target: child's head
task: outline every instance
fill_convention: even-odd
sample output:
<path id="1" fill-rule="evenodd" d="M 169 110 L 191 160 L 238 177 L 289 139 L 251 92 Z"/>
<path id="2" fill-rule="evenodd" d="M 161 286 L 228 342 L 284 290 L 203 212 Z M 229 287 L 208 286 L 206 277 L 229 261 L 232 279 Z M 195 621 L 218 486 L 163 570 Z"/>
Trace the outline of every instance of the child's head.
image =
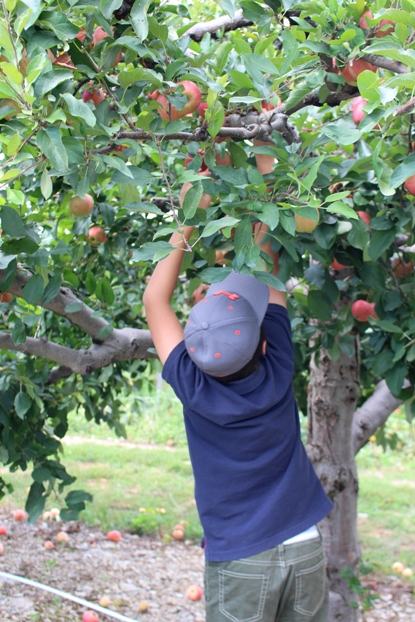
<path id="1" fill-rule="evenodd" d="M 220 283 L 211 285 L 204 299 L 193 307 L 184 331 L 185 343 L 189 355 L 197 366 L 207 374 L 218 377 L 225 377 L 234 375 L 250 363 L 262 342 L 261 335 L 261 326 L 269 301 L 269 287 L 248 275 L 233 272 Z"/>

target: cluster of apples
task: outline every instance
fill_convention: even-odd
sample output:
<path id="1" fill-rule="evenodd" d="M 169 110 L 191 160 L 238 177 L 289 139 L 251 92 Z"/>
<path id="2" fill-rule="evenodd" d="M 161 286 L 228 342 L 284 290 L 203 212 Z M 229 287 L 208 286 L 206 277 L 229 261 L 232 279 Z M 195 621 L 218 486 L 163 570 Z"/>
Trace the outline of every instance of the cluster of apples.
<path id="1" fill-rule="evenodd" d="M 405 565 L 401 562 L 395 562 L 392 566 L 392 570 L 396 573 L 401 575 L 406 578 L 412 578 L 414 575 L 414 571 L 409 567 L 405 567 Z"/>
<path id="2" fill-rule="evenodd" d="M 94 205 L 93 197 L 87 193 L 82 197 L 76 195 L 71 198 L 69 204 L 69 209 L 72 214 L 76 216 L 83 217 L 88 215 L 92 212 Z M 107 238 L 105 231 L 100 226 L 93 226 L 89 228 L 87 239 L 86 240 L 91 246 L 96 247 L 98 244 L 106 242 Z"/>

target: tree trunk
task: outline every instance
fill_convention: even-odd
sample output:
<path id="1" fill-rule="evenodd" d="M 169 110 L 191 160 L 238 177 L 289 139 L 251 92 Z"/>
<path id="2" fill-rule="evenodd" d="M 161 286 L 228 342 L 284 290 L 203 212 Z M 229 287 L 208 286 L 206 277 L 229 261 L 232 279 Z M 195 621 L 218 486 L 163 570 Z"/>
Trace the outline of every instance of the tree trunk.
<path id="1" fill-rule="evenodd" d="M 340 576 L 340 572 L 346 568 L 350 568 L 354 571 L 360 559 L 360 549 L 357 534 L 357 504 L 358 482 L 354 448 L 352 440 L 352 430 L 353 418 L 360 389 L 359 376 L 359 345 L 356 339 L 356 354 L 351 358 L 342 353 L 337 361 L 331 360 L 324 348 L 319 351 L 320 356 L 318 364 L 313 360 L 310 367 L 311 371 L 308 404 L 308 420 L 309 424 L 307 450 L 326 492 L 336 506 L 322 524 L 322 529 L 330 586 L 330 607 L 329 622 L 356 622 L 358 618 L 357 611 L 349 604 L 357 598 L 350 590 L 347 580 Z"/>

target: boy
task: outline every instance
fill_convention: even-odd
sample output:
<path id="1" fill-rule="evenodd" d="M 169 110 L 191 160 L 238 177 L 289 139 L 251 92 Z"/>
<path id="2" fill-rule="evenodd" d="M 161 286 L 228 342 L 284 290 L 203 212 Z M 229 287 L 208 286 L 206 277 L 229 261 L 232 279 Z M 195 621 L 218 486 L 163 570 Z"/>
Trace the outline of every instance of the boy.
<path id="1" fill-rule="evenodd" d="M 221 282 L 210 286 L 205 298 L 194 306 L 184 331 L 170 304 L 180 270 L 185 246 L 194 228 L 186 227 L 182 234 L 174 233 L 170 241 L 177 250 L 158 263 L 143 298 L 149 328 L 163 367 L 163 376 L 183 403 L 186 430 L 195 480 L 195 497 L 204 534 L 206 622 L 326 622 L 328 613 L 328 590 L 320 535 L 315 526 L 332 508 L 308 459 L 300 439 L 299 418 L 292 387 L 293 353 L 285 295 L 247 275 L 233 272 Z M 266 228 L 261 224 L 256 239 L 274 261 L 274 275 L 278 270 L 278 258 L 264 237 Z M 258 170 L 263 174 L 271 171 L 273 159 L 268 156 L 257 156 Z M 199 207 L 208 207 L 211 198 L 204 194 Z"/>

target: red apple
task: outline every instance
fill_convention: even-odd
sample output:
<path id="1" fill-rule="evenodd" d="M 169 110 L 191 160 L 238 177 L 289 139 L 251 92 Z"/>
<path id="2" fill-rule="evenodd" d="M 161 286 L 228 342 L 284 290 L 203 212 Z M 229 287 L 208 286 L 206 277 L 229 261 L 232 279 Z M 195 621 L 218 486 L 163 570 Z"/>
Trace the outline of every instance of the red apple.
<path id="1" fill-rule="evenodd" d="M 365 112 L 363 110 L 364 105 L 369 101 L 360 96 L 357 97 L 353 98 L 352 103 L 352 118 L 355 123 L 358 124 L 362 121 L 365 116 Z"/>
<path id="2" fill-rule="evenodd" d="M 333 269 L 339 271 L 349 267 L 349 266 L 344 265 L 339 262 L 335 259 L 334 259 L 330 266 Z"/>
<path id="3" fill-rule="evenodd" d="M 400 257 L 393 257 L 391 261 L 391 265 L 393 269 L 395 275 L 401 278 L 405 278 L 414 272 L 414 264 L 412 261 L 408 262 L 404 262 Z"/>
<path id="4" fill-rule="evenodd" d="M 233 161 L 231 156 L 229 152 L 227 150 L 222 158 L 217 152 L 215 155 L 216 164 L 218 165 L 229 166 L 233 166 Z"/>
<path id="5" fill-rule="evenodd" d="M 104 91 L 100 88 L 99 89 L 95 88 L 88 88 L 83 91 L 83 92 L 82 98 L 85 103 L 91 99 L 96 107 L 98 106 L 100 102 L 104 100 L 106 96 Z"/>
<path id="6" fill-rule="evenodd" d="M 187 590 L 186 591 L 186 596 L 189 600 L 196 601 L 200 600 L 203 596 L 203 592 L 202 588 L 198 585 L 194 584 L 194 585 L 189 586 Z"/>
<path id="7" fill-rule="evenodd" d="M 178 83 L 176 86 L 183 86 L 182 94 L 186 96 L 188 101 L 180 111 L 173 106 L 170 107 L 170 116 L 169 113 L 169 104 L 167 99 L 164 95 L 159 93 L 156 91 L 149 95 L 150 98 L 155 100 L 162 104 L 162 108 L 158 109 L 160 116 L 169 122 L 171 115 L 171 120 L 178 120 L 195 111 L 201 103 L 201 93 L 196 84 L 189 80 L 185 80 Z"/>
<path id="8" fill-rule="evenodd" d="M 19 521 L 24 521 L 27 519 L 28 515 L 25 510 L 21 509 L 18 509 L 13 512 L 13 516 L 14 520 Z"/>
<path id="9" fill-rule="evenodd" d="M 113 542 L 119 542 L 122 538 L 122 537 L 121 533 L 117 530 L 112 530 L 107 533 L 107 539 L 108 539 Z"/>
<path id="10" fill-rule="evenodd" d="M 44 548 L 48 550 L 51 550 L 55 548 L 53 542 L 49 540 L 48 540 L 44 542 Z"/>
<path id="11" fill-rule="evenodd" d="M 9 303 L 12 301 L 13 297 L 13 296 L 10 292 L 6 292 L 4 293 L 0 293 L 0 303 Z"/>
<path id="12" fill-rule="evenodd" d="M 100 243 L 106 242 L 107 237 L 105 232 L 100 226 L 94 226 L 89 229 L 88 234 L 86 240 L 91 246 L 96 247 Z"/>
<path id="13" fill-rule="evenodd" d="M 353 317 L 359 321 L 363 322 L 367 321 L 369 317 L 372 317 L 378 319 L 378 317 L 374 309 L 375 307 L 375 303 L 371 303 L 364 300 L 356 300 L 352 305 L 351 310 Z"/>
<path id="14" fill-rule="evenodd" d="M 396 23 L 390 20 L 382 20 L 378 25 L 375 33 L 375 37 L 380 38 L 390 34 L 394 31 Z M 386 26 L 391 25 L 388 27 Z"/>
<path id="15" fill-rule="evenodd" d="M 89 610 L 82 615 L 82 622 L 99 622 L 99 618 L 98 614 L 95 611 Z"/>
<path id="16" fill-rule="evenodd" d="M 109 36 L 109 34 L 100 26 L 98 26 L 94 31 L 92 37 L 92 42 L 93 46 L 97 45 L 98 42 Z"/>
<path id="17" fill-rule="evenodd" d="M 356 212 L 359 216 L 366 224 L 368 226 L 370 225 L 370 221 L 371 219 L 369 214 L 364 211 L 361 210 Z"/>
<path id="18" fill-rule="evenodd" d="M 139 611 L 142 612 L 147 612 L 149 607 L 147 602 L 145 601 L 141 601 L 139 604 Z"/>
<path id="19" fill-rule="evenodd" d="M 357 83 L 357 78 L 359 74 L 366 70 L 376 72 L 377 68 L 366 61 L 361 59 L 357 59 L 348 62 L 345 67 L 341 73 L 347 83 L 356 87 Z"/>
<path id="20" fill-rule="evenodd" d="M 371 19 L 372 19 L 372 15 L 371 11 L 367 11 L 363 13 L 363 14 L 360 18 L 359 23 L 360 27 L 364 29 L 369 29 L 369 26 L 365 18 L 366 16 Z"/>
<path id="21" fill-rule="evenodd" d="M 261 102 L 261 106 L 263 110 L 268 111 L 275 109 L 277 107 L 282 105 L 282 103 L 280 97 L 277 98 L 277 103 L 268 102 L 264 101 Z"/>
<path id="22" fill-rule="evenodd" d="M 413 175 L 406 179 L 405 183 L 404 181 L 404 186 L 407 191 L 411 194 L 415 196 L 415 175 Z"/>
<path id="23" fill-rule="evenodd" d="M 208 108 L 208 104 L 206 102 L 203 102 L 197 107 L 197 111 L 199 115 L 203 118 L 205 117 L 205 113 L 207 108 Z"/>
<path id="24" fill-rule="evenodd" d="M 78 216 L 86 216 L 90 214 L 94 206 L 94 201 L 92 196 L 86 193 L 83 198 L 77 195 L 72 197 L 69 203 L 69 209 L 73 215 Z"/>
<path id="25" fill-rule="evenodd" d="M 7 528 L 5 526 L 1 525 L 0 528 L 0 535 L 7 535 Z"/>
<path id="26" fill-rule="evenodd" d="M 215 263 L 219 265 L 224 265 L 226 264 L 225 255 L 226 255 L 228 251 L 221 251 L 217 250 L 216 252 L 215 250 Z"/>

